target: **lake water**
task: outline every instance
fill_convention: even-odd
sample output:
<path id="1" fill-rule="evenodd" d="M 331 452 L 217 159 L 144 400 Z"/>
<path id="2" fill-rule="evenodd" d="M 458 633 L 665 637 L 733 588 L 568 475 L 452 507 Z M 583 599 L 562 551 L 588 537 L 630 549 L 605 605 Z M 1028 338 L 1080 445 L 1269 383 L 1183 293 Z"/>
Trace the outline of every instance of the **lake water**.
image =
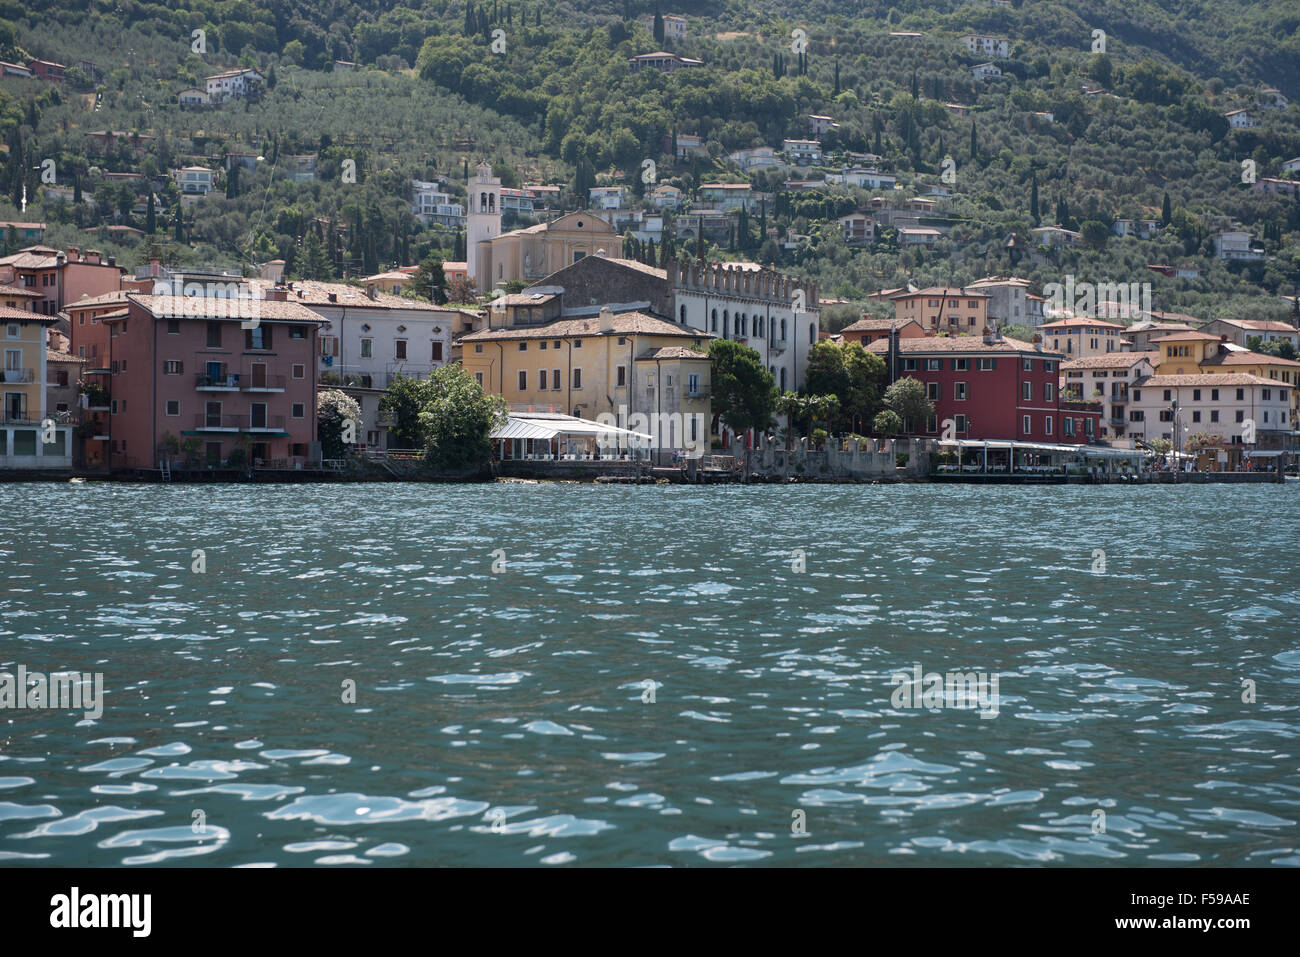
<path id="1" fill-rule="evenodd" d="M 0 670 L 102 672 L 105 708 L 97 721 L 68 710 L 0 710 L 0 865 L 372 866 L 457 865 L 1300 865 L 1300 559 L 1300 490 L 1293 486 L 1086 487 L 437 485 L 155 486 L 86 483 L 0 486 L 12 533 L 1 545 Z M 996 717 L 990 709 L 901 707 L 895 673 L 996 675 Z"/>

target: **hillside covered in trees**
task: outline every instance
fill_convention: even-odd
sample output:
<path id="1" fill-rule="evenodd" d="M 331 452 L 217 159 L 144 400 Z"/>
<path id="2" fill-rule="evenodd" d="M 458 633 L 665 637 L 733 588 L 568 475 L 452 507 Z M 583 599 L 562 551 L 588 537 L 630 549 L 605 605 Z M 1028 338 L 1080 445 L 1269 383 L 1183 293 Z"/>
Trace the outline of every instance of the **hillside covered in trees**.
<path id="1" fill-rule="evenodd" d="M 818 279 L 822 292 L 854 303 L 881 287 L 952 282 L 1011 272 L 1048 283 L 1066 273 L 1113 282 L 1153 282 L 1156 308 L 1204 317 L 1275 315 L 1300 285 L 1300 198 L 1254 190 L 1249 178 L 1284 177 L 1283 162 L 1300 155 L 1300 107 L 1258 110 L 1262 90 L 1300 101 L 1300 11 L 1293 2 L 948 2 L 646 2 L 578 3 L 195 1 L 179 10 L 153 2 L 0 1 L 0 60 L 42 57 L 68 66 L 66 83 L 8 77 L 0 82 L 1 219 L 46 222 L 49 244 L 94 244 L 132 265 L 156 250 L 180 263 L 244 266 L 284 257 L 293 273 L 314 277 L 365 275 L 430 254 L 463 259 L 463 237 L 454 229 L 421 225 L 410 211 L 410 181 L 443 178 L 461 200 L 472 164 L 486 158 L 507 184 L 560 184 L 560 208 L 584 207 L 590 186 L 627 185 L 640 198 L 645 159 L 690 202 L 703 184 L 747 181 L 772 198 L 708 248 L 668 238 L 673 254 L 768 261 Z M 787 178 L 816 176 L 816 169 L 741 171 L 727 155 L 808 135 L 808 114 L 832 115 L 838 126 L 819 136 L 828 170 L 851 164 L 848 153 L 874 154 L 873 167 L 896 176 L 906 198 L 924 184 L 951 183 L 939 209 L 950 228 L 933 248 L 901 248 L 889 229 L 868 246 L 847 243 L 835 218 L 865 208 L 879 191 L 852 188 L 787 190 Z M 177 95 L 236 65 L 256 67 L 266 75 L 266 93 L 206 110 L 182 110 Z M 1213 256 L 1213 233 L 1234 224 L 1251 233 L 1265 258 L 1228 263 Z M 1004 37 L 1010 46 L 996 79 L 978 79 L 971 69 L 986 60 L 958 42 L 969 33 Z M 169 170 L 189 164 L 216 170 L 217 190 L 185 205 Z M 1081 232 L 1088 241 L 1072 249 L 1030 249 L 1029 230 L 1052 223 Z M 629 58 L 666 48 L 703 65 L 668 73 L 632 69 Z M 1108 229 L 1116 219 L 1157 220 L 1163 228 L 1153 239 L 1118 238 Z M 314 178 L 294 182 L 281 158 L 311 152 L 319 157 Z M 653 36 L 655 11 L 689 18 L 681 40 Z M 683 136 L 699 136 L 704 149 L 686 161 L 675 160 L 670 144 Z M 1198 278 L 1172 278 L 1146 269 L 1149 264 L 1195 264 Z M 1232 129 L 1225 115 L 1242 108 L 1260 112 L 1259 128 Z M 250 169 L 222 162 L 232 152 L 259 157 Z M 144 236 L 120 243 L 108 226 L 130 226 Z M 92 132 L 128 133 L 107 143 Z"/>

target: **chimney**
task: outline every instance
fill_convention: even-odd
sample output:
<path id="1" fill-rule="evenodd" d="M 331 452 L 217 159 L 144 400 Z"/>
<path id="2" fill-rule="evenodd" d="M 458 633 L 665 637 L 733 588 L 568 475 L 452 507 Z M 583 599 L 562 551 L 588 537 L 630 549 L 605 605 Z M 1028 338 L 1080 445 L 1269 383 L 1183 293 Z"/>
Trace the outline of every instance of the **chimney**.
<path id="1" fill-rule="evenodd" d="M 288 290 L 281 286 L 265 287 L 263 294 L 263 299 L 267 301 L 273 301 L 282 302 L 287 301 L 288 295 Z"/>
<path id="2" fill-rule="evenodd" d="M 337 294 L 332 292 L 327 294 L 327 298 L 329 302 L 333 303 L 337 303 Z"/>
<path id="3" fill-rule="evenodd" d="M 1042 338 L 1041 334 L 1034 333 L 1032 340 L 1035 350 L 1035 351 L 1042 352 Z"/>
<path id="4" fill-rule="evenodd" d="M 83 261 L 89 263 L 98 265 L 101 261 L 101 256 L 98 250 L 91 250 L 87 249 L 83 257 Z M 110 258 L 109 265 L 115 265 L 114 261 Z"/>
<path id="5" fill-rule="evenodd" d="M 72 262 L 77 262 L 80 258 L 80 248 L 75 246 L 66 246 L 65 251 L 67 261 Z"/>
<path id="6" fill-rule="evenodd" d="M 607 306 L 601 308 L 598 321 L 598 331 L 601 333 L 608 333 L 613 331 L 614 327 L 614 316 L 611 309 Z"/>
<path id="7" fill-rule="evenodd" d="M 372 300 L 377 300 L 377 293 L 376 289 L 373 285 L 366 287 L 366 295 Z"/>

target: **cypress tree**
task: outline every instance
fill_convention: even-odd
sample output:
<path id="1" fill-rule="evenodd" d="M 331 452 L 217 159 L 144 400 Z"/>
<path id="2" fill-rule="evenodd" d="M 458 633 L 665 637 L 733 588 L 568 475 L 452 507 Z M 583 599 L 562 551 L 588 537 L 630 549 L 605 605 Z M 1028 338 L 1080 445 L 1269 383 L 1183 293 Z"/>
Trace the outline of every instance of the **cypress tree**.
<path id="1" fill-rule="evenodd" d="M 656 42 L 662 46 L 665 41 L 665 27 L 663 18 L 661 13 L 659 0 L 656 0 L 653 24 L 653 34 Z"/>
<path id="2" fill-rule="evenodd" d="M 1039 204 L 1038 187 L 1036 177 L 1036 171 L 1033 171 L 1032 178 L 1030 208 L 1031 217 L 1035 226 L 1039 226 L 1041 221 L 1039 213 Z"/>
<path id="3" fill-rule="evenodd" d="M 151 188 L 149 194 L 146 214 L 145 231 L 148 235 L 153 235 L 156 231 L 156 213 L 154 195 Z"/>
<path id="4" fill-rule="evenodd" d="M 186 244 L 186 241 L 182 211 L 182 206 L 178 200 L 175 210 L 174 221 L 174 232 L 173 236 L 174 240 L 177 244 Z"/>
<path id="5" fill-rule="evenodd" d="M 841 91 L 840 84 L 840 69 L 838 59 L 836 57 L 834 64 L 834 79 L 833 96 L 837 98 Z"/>
<path id="6" fill-rule="evenodd" d="M 1163 198 L 1161 220 L 1162 227 L 1166 227 L 1170 224 L 1172 216 L 1170 196 L 1166 191 Z"/>
<path id="7" fill-rule="evenodd" d="M 972 120 L 971 128 L 970 147 L 970 159 L 975 162 L 978 158 L 978 149 L 976 123 Z"/>

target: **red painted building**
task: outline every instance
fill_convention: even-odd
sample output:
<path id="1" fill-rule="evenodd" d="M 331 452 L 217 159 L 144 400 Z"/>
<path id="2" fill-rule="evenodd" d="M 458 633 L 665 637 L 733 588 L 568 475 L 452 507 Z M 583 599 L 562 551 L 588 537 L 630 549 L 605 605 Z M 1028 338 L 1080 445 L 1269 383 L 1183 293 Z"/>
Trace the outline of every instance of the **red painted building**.
<path id="1" fill-rule="evenodd" d="M 315 458 L 318 328 L 325 320 L 301 304 L 285 301 L 285 289 L 268 289 L 264 299 L 128 294 L 126 313 L 107 314 L 98 320 L 108 331 L 109 404 L 108 467 L 115 470 L 158 468 L 159 449 L 169 434 L 182 443 L 197 438 L 199 463 L 225 465 L 239 449 L 249 466 L 262 462 L 290 468 Z"/>
<path id="2" fill-rule="evenodd" d="M 973 440 L 992 439 L 1061 444 L 1082 444 L 1094 441 L 1100 433 L 1100 406 L 1088 403 L 1061 403 L 1059 396 L 1059 370 L 1062 354 L 1042 351 L 1041 345 L 992 335 L 982 336 L 951 336 L 898 339 L 892 352 L 888 339 L 871 343 L 866 347 L 883 358 L 892 378 L 912 377 L 924 383 L 936 413 L 927 423 L 905 423 L 908 435 L 944 438 L 944 421 L 952 418 L 954 429 L 948 437 Z"/>
<path id="3" fill-rule="evenodd" d="M 51 61 L 39 59 L 33 59 L 26 64 L 34 77 L 48 81 L 62 81 L 66 79 L 66 69 L 64 65 Z"/>

